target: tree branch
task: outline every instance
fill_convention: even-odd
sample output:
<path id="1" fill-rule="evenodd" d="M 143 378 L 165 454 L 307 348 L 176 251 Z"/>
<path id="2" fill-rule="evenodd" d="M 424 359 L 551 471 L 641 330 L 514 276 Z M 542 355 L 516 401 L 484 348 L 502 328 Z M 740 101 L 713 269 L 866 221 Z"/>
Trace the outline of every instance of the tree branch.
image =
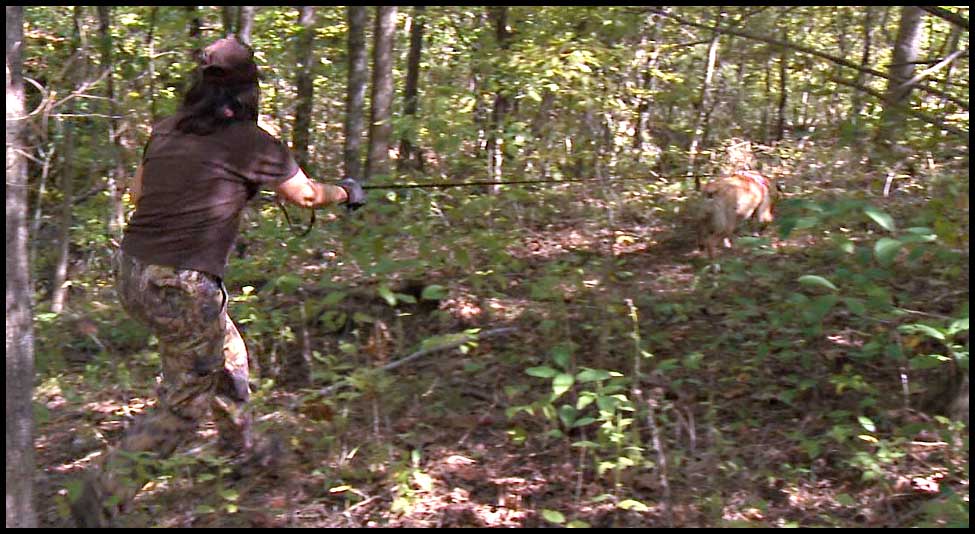
<path id="1" fill-rule="evenodd" d="M 891 79 L 888 74 L 866 67 L 858 65 L 846 60 L 800 45 L 767 37 L 758 36 L 722 27 L 717 27 L 688 20 L 682 17 L 663 11 L 651 8 L 650 12 L 659 14 L 672 19 L 682 24 L 713 31 L 759 41 L 791 49 L 818 57 L 849 68 L 885 79 Z M 956 104 L 967 112 L 969 109 L 969 104 L 940 90 L 924 85 L 917 85 L 916 88 L 944 98 Z"/>
<path id="2" fill-rule="evenodd" d="M 969 49 L 965 48 L 964 50 L 959 50 L 954 52 L 933 66 L 919 73 L 909 80 L 906 81 L 895 89 L 898 91 L 913 85 L 955 61 L 958 57 L 969 54 Z"/>
<path id="3" fill-rule="evenodd" d="M 969 132 L 946 124 L 940 120 L 906 106 L 903 111 L 923 121 L 960 136 L 968 138 Z M 830 81 L 851 87 L 870 95 L 883 101 L 884 95 L 855 82 L 836 77 L 831 77 Z"/>
<path id="4" fill-rule="evenodd" d="M 970 21 L 957 14 L 940 7 L 932 6 L 917 6 L 921 9 L 929 13 L 958 26 L 966 30 L 970 30 Z"/>

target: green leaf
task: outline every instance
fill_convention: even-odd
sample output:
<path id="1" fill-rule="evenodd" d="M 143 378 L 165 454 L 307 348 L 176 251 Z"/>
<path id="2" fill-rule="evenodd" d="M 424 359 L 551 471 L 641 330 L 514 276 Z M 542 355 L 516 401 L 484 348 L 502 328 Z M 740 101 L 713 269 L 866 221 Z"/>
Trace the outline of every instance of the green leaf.
<path id="1" fill-rule="evenodd" d="M 591 528 L 591 525 L 584 521 L 578 520 L 573 520 L 566 523 L 566 528 Z"/>
<path id="2" fill-rule="evenodd" d="M 580 383 L 585 383 L 608 379 L 611 375 L 608 371 L 586 368 L 583 370 L 576 374 L 576 380 Z"/>
<path id="3" fill-rule="evenodd" d="M 554 348 L 551 355 L 552 359 L 563 369 L 568 369 L 571 361 L 571 349 L 567 346 L 561 345 Z"/>
<path id="4" fill-rule="evenodd" d="M 896 256 L 897 252 L 903 247 L 903 243 L 896 239 L 895 239 L 885 237 L 878 240 L 874 247 L 874 252 L 877 259 L 881 264 L 886 265 L 890 264 Z"/>
<path id="5" fill-rule="evenodd" d="M 870 432 L 876 432 L 876 426 L 872 420 L 864 416 L 858 416 L 858 420 L 863 428 Z"/>
<path id="6" fill-rule="evenodd" d="M 851 507 L 857 504 L 851 495 L 845 493 L 841 493 L 835 497 L 836 502 L 837 502 L 843 506 Z"/>
<path id="7" fill-rule="evenodd" d="M 387 303 L 391 306 L 396 306 L 396 298 L 394 294 L 390 288 L 386 285 L 382 285 L 377 288 L 377 292 L 379 296 L 386 300 Z"/>
<path id="8" fill-rule="evenodd" d="M 969 317 L 965 317 L 954 321 L 949 325 L 947 333 L 949 336 L 953 336 L 961 332 L 968 331 L 969 329 Z"/>
<path id="9" fill-rule="evenodd" d="M 805 275 L 798 278 L 799 283 L 806 286 L 817 287 L 822 287 L 834 291 L 838 291 L 838 288 L 831 282 L 822 276 L 814 275 Z"/>
<path id="10" fill-rule="evenodd" d="M 277 289 L 286 294 L 292 294 L 296 293 L 301 283 L 301 278 L 291 274 L 286 274 L 279 277 L 275 280 L 274 285 Z"/>
<path id="11" fill-rule="evenodd" d="M 424 288 L 421 295 L 421 299 L 426 300 L 442 300 L 448 296 L 448 290 L 444 286 L 438 285 L 431 285 Z"/>
<path id="12" fill-rule="evenodd" d="M 902 333 L 921 333 L 940 341 L 945 341 L 946 339 L 945 334 L 940 330 L 925 324 L 917 323 L 912 324 L 902 325 L 897 329 Z"/>
<path id="13" fill-rule="evenodd" d="M 890 231 L 894 231 L 896 228 L 893 217 L 873 206 L 868 205 L 863 207 L 864 213 L 884 229 Z"/>
<path id="14" fill-rule="evenodd" d="M 803 315 L 810 323 L 819 323 L 839 300 L 839 297 L 832 295 L 824 295 L 812 300 L 806 305 Z"/>
<path id="15" fill-rule="evenodd" d="M 531 376 L 542 378 L 549 378 L 553 377 L 558 374 L 558 371 L 550 367 L 546 366 L 540 366 L 536 367 L 532 367 L 525 370 L 525 373 Z"/>
<path id="16" fill-rule="evenodd" d="M 572 428 L 577 428 L 589 425 L 598 420 L 592 417 L 584 417 L 577 420 L 572 424 Z"/>
<path id="17" fill-rule="evenodd" d="M 567 404 L 563 405 L 559 408 L 559 417 L 563 424 L 567 427 L 574 427 L 573 423 L 575 422 L 578 412 L 573 406 Z"/>
<path id="18" fill-rule="evenodd" d="M 907 233 L 918 236 L 922 238 L 926 241 L 933 241 L 937 240 L 937 235 L 935 231 L 931 228 L 927 227 L 912 227 L 904 230 Z"/>
<path id="19" fill-rule="evenodd" d="M 358 323 L 370 323 L 370 324 L 375 322 L 375 318 L 372 317 L 364 313 L 356 311 L 353 315 L 353 320 Z"/>
<path id="20" fill-rule="evenodd" d="M 642 503 L 642 502 L 630 499 L 627 499 L 617 504 L 618 508 L 625 510 L 633 510 L 639 512 L 644 512 L 649 511 L 649 507 Z"/>
<path id="21" fill-rule="evenodd" d="M 699 370 L 701 361 L 704 359 L 704 354 L 700 352 L 695 351 L 690 353 L 685 356 L 683 361 L 683 365 L 686 369 L 693 370 Z"/>
<path id="22" fill-rule="evenodd" d="M 614 396 L 599 396 L 597 399 L 597 405 L 600 411 L 607 412 L 611 412 L 615 409 L 619 402 L 619 400 Z"/>
<path id="23" fill-rule="evenodd" d="M 849 310 L 856 315 L 861 316 L 865 316 L 867 312 L 866 307 L 863 300 L 858 298 L 848 297 L 843 299 L 843 301 Z"/>
<path id="24" fill-rule="evenodd" d="M 407 294 L 399 293 L 394 293 L 395 299 L 399 302 L 405 302 L 411 304 L 415 304 L 417 301 L 415 297 L 411 295 Z"/>
<path id="25" fill-rule="evenodd" d="M 919 355 L 914 357 L 909 360 L 910 369 L 921 370 L 934 368 L 946 364 L 952 360 L 948 357 L 943 355 L 931 354 Z"/>
<path id="26" fill-rule="evenodd" d="M 557 511 L 552 510 L 548 509 L 542 509 L 542 515 L 544 519 L 552 523 L 561 524 L 565 522 L 565 518 L 563 514 Z"/>
<path id="27" fill-rule="evenodd" d="M 344 299 L 346 295 L 346 293 L 342 291 L 332 291 L 322 299 L 321 303 L 325 306 L 332 306 L 336 305 Z"/>
<path id="28" fill-rule="evenodd" d="M 561 373 L 554 377 L 552 385 L 553 385 L 553 400 L 559 397 L 571 388 L 574 383 L 574 378 L 571 374 Z"/>

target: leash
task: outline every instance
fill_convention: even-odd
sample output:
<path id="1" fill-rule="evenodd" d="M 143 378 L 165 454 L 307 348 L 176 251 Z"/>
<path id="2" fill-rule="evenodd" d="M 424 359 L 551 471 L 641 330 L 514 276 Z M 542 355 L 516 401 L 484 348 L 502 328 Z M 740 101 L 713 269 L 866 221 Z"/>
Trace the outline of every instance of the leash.
<path id="1" fill-rule="evenodd" d="M 389 190 L 417 188 L 440 188 L 463 187 L 491 185 L 508 185 L 573 183 L 588 182 L 599 183 L 611 181 L 627 181 L 646 180 L 646 177 L 634 177 L 628 178 L 621 177 L 617 178 L 593 179 L 590 178 L 576 179 L 550 180 L 526 180 L 504 181 L 477 181 L 455 182 L 447 182 L 424 184 L 374 184 L 361 186 L 364 190 L 379 189 Z M 699 176 L 706 177 L 712 175 L 701 175 Z M 659 178 L 661 176 L 653 174 Z"/>
<path id="2" fill-rule="evenodd" d="M 362 186 L 362 190 L 388 190 L 411 189 L 442 188 L 467 187 L 495 185 L 557 184 L 564 183 L 580 183 L 587 182 L 600 183 L 609 182 L 646 180 L 647 177 L 615 178 L 595 179 L 589 178 L 554 180 L 525 180 L 503 181 L 481 181 L 447 182 L 423 184 L 412 183 L 408 184 L 371 184 Z M 294 231 L 296 227 L 283 203 L 276 197 L 275 202 L 281 210 L 290 229 Z M 309 222 L 306 228 L 298 233 L 299 237 L 305 237 L 310 233 L 316 220 L 316 214 L 315 209 L 311 209 L 311 214 Z M 707 174 L 696 176 L 709 177 L 714 175 Z M 651 171 L 658 179 L 663 177 Z"/>
<path id="3" fill-rule="evenodd" d="M 282 212 L 287 223 L 290 229 L 294 231 L 296 227 L 292 221 L 285 205 L 275 196 L 275 202 Z M 300 237 L 305 237 L 310 233 L 314 226 L 316 219 L 316 210 L 311 208 L 311 216 L 307 227 L 297 235 Z"/>

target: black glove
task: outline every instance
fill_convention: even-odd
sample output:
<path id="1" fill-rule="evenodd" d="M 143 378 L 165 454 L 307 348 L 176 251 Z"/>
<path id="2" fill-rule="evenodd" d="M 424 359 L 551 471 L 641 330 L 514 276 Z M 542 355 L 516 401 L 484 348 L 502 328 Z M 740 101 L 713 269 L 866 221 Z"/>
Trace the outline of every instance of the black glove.
<path id="1" fill-rule="evenodd" d="M 350 178 L 346 178 L 336 183 L 338 186 L 343 188 L 347 194 L 346 206 L 349 211 L 353 211 L 365 205 L 366 201 L 366 196 L 364 191 L 361 186 L 357 181 Z"/>

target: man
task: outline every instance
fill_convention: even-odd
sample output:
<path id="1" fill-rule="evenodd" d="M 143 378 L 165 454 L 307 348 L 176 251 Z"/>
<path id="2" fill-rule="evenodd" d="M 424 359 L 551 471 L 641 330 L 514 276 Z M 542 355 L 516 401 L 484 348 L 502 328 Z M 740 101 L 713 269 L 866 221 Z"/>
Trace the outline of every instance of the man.
<path id="1" fill-rule="evenodd" d="M 247 351 L 227 310 L 228 295 L 222 281 L 230 252 L 237 235 L 241 210 L 261 187 L 273 188 L 287 202 L 311 208 L 344 202 L 351 211 L 365 204 L 365 193 L 353 179 L 344 179 L 332 185 L 314 182 L 305 175 L 286 146 L 258 127 L 259 75 L 251 50 L 232 37 L 217 41 L 203 50 L 200 67 L 178 113 L 155 124 L 130 192 L 136 208 L 125 231 L 118 259 L 117 289 L 122 305 L 131 316 L 146 325 L 158 338 L 163 374 L 157 407 L 134 424 L 86 481 L 82 495 L 71 507 L 80 526 L 106 526 L 145 481 L 133 474 L 131 453 L 149 452 L 165 458 L 188 439 L 212 407 L 222 452 L 247 453 L 255 447 L 246 406 L 249 397 Z"/>

